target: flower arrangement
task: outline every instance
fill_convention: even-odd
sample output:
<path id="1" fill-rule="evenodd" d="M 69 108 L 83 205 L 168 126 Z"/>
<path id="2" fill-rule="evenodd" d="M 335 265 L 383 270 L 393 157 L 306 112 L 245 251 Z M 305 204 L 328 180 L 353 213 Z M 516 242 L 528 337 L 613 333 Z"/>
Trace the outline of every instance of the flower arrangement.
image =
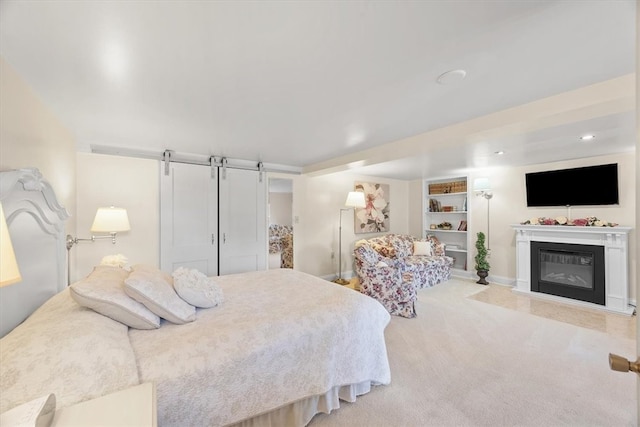
<path id="1" fill-rule="evenodd" d="M 618 224 L 599 219 L 594 216 L 583 218 L 579 218 L 571 220 L 563 216 L 559 216 L 555 218 L 541 217 L 535 217 L 520 223 L 524 225 L 558 225 L 581 226 L 608 227 L 616 227 Z"/>

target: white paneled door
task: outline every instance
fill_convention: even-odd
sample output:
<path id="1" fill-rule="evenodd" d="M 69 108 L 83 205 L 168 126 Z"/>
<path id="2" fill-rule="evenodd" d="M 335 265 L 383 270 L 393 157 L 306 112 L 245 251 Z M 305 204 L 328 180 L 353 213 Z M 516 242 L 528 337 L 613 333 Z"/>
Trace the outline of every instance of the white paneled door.
<path id="1" fill-rule="evenodd" d="M 218 197 L 217 168 L 199 165 L 176 163 L 169 163 L 169 175 L 165 175 L 165 164 L 161 161 L 160 234 L 160 264 L 163 271 L 172 272 L 179 267 L 194 268 L 209 276 L 218 275 Z"/>
<path id="2" fill-rule="evenodd" d="M 220 275 L 266 269 L 267 253 L 267 181 L 266 174 L 256 171 L 236 169 L 228 169 L 220 172 L 219 195 L 219 219 L 220 243 L 219 247 Z"/>

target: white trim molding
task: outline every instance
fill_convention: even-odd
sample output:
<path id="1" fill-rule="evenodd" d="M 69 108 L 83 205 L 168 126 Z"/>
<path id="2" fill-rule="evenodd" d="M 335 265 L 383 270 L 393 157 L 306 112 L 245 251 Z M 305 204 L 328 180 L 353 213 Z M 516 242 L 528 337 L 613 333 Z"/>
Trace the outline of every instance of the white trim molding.
<path id="1" fill-rule="evenodd" d="M 629 262 L 628 235 L 633 228 L 621 226 L 606 227 L 527 225 L 512 225 L 516 232 L 516 284 L 514 291 L 525 293 L 531 295 L 548 297 L 591 307 L 628 315 L 633 314 L 634 308 L 630 306 L 629 291 Z M 604 306 L 539 293 L 531 291 L 531 258 L 530 241 L 551 242 L 603 246 L 605 258 L 605 302 Z"/>

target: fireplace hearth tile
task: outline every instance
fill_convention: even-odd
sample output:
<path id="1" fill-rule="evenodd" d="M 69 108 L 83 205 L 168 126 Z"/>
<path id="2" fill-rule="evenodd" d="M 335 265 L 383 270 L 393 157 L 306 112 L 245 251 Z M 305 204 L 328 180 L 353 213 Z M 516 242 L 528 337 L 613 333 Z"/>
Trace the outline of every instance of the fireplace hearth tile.
<path id="1" fill-rule="evenodd" d="M 502 285 L 491 284 L 480 292 L 467 297 L 471 299 L 544 318 L 550 319 L 606 333 L 618 337 L 630 339 L 636 339 L 636 321 L 635 316 L 629 316 L 552 301 L 543 300 L 538 298 L 513 292 L 511 287 Z"/>

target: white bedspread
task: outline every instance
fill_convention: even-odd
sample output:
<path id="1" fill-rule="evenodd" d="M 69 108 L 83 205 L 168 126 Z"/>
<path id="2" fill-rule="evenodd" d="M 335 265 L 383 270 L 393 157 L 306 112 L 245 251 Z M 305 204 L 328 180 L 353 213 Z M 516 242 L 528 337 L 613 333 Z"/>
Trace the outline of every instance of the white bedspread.
<path id="1" fill-rule="evenodd" d="M 306 274 L 287 269 L 218 277 L 217 281 L 224 291 L 225 301 L 220 307 L 198 310 L 196 322 L 176 326 L 165 321 L 160 329 L 148 331 L 131 329 L 128 334 L 137 359 L 140 382 L 156 382 L 158 401 L 158 421 L 160 426 L 205 426 L 230 424 L 283 406 L 307 397 L 325 393 L 334 387 L 370 381 L 374 384 L 389 384 L 390 373 L 383 331 L 391 317 L 378 302 L 354 291 Z"/>

